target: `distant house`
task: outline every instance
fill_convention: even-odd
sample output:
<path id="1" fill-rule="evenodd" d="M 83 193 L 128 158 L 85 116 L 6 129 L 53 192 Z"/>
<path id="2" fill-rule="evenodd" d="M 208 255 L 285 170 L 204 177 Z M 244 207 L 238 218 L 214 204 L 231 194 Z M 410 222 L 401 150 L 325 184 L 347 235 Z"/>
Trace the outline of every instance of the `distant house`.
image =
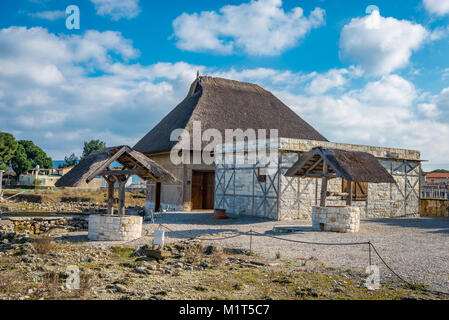
<path id="1" fill-rule="evenodd" d="M 426 175 L 425 176 L 425 181 L 427 185 L 439 185 L 444 184 L 449 185 L 449 173 L 439 172 L 434 172 Z"/>
<path id="2" fill-rule="evenodd" d="M 31 170 L 26 173 L 19 176 L 18 185 L 21 186 L 29 186 L 50 187 L 54 187 L 57 181 L 64 175 L 70 171 L 74 167 L 65 167 L 67 168 L 49 169 L 35 169 Z M 88 185 L 82 186 L 79 188 L 88 189 L 99 189 L 104 186 L 104 182 L 102 178 L 97 178 Z"/>

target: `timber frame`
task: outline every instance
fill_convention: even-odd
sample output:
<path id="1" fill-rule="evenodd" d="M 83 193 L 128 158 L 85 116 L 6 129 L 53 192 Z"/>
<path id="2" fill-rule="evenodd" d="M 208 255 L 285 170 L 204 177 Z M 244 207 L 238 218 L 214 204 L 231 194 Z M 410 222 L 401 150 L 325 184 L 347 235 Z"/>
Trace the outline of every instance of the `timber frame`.
<path id="1" fill-rule="evenodd" d="M 114 195 L 115 184 L 118 183 L 118 215 L 123 216 L 125 213 L 125 206 L 126 184 L 129 179 L 132 175 L 136 175 L 145 181 L 161 182 L 170 181 L 175 181 L 176 179 L 173 175 L 151 159 L 127 146 L 121 146 L 104 149 L 93 153 L 82 160 L 70 171 L 57 182 L 56 187 L 74 187 L 81 183 L 89 183 L 95 178 L 99 176 L 103 177 L 106 181 L 108 186 L 108 214 L 114 215 L 114 205 L 116 201 Z M 111 169 L 111 166 L 115 161 L 122 165 L 122 169 Z"/>
<path id="2" fill-rule="evenodd" d="M 373 156 L 365 152 L 347 151 L 335 149 L 324 149 L 318 146 L 302 156 L 287 172 L 284 176 L 291 177 L 321 178 L 321 194 L 320 207 L 326 207 L 326 199 L 328 195 L 339 196 L 346 199 L 346 206 L 352 206 L 353 190 L 353 183 L 358 182 L 387 183 L 395 183 L 394 179 L 380 164 Z M 328 180 L 333 178 L 341 178 L 347 180 L 346 189 L 342 192 L 338 193 L 328 193 Z"/>

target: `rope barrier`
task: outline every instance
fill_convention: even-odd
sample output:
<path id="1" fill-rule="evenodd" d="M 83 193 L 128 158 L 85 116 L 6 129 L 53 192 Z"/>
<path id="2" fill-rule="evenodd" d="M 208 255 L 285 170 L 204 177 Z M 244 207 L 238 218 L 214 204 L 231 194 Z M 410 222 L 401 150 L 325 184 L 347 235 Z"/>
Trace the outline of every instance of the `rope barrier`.
<path id="1" fill-rule="evenodd" d="M 362 245 L 366 245 L 370 243 L 368 242 L 361 242 L 341 243 L 331 243 L 311 242 L 297 240 L 283 238 L 259 233 L 253 231 L 253 233 L 258 235 L 267 237 L 279 240 L 290 242 L 305 244 L 316 245 L 338 246 L 343 246 Z"/>
<path id="2" fill-rule="evenodd" d="M 245 235 L 245 233 L 239 234 L 237 234 L 230 236 L 219 238 L 197 238 L 201 235 L 197 235 L 193 236 L 193 237 L 182 232 L 177 230 L 174 230 L 166 226 L 161 224 L 162 227 L 170 231 L 171 232 L 176 232 L 180 234 L 180 235 L 184 235 L 184 238 L 191 239 L 195 239 L 207 241 L 212 241 L 225 240 L 239 237 Z"/>
<path id="3" fill-rule="evenodd" d="M 198 238 L 198 240 L 210 241 L 214 241 L 225 240 L 235 238 L 246 235 L 250 235 L 250 255 L 252 252 L 252 236 L 253 234 L 283 241 L 304 244 L 311 245 L 334 246 L 347 246 L 368 245 L 369 249 L 369 265 L 372 265 L 372 257 L 371 248 L 372 248 L 381 261 L 398 279 L 406 284 L 411 287 L 422 291 L 431 293 L 439 295 L 449 295 L 449 293 L 447 292 L 426 289 L 415 285 L 406 280 L 402 277 L 390 267 L 379 253 L 371 241 L 363 242 L 332 243 L 314 242 L 304 241 L 291 239 L 287 239 L 275 236 L 264 234 L 251 230 L 248 232 L 244 232 L 227 237 L 217 238 Z M 177 232 L 182 235 L 184 234 L 183 232 L 174 230 L 164 225 L 160 224 L 159 227 L 162 227 L 172 232 Z M 185 238 L 193 239 L 197 238 L 198 234 L 193 237 L 188 236 Z"/>
<path id="4" fill-rule="evenodd" d="M 441 291 L 433 290 L 426 289 L 415 285 L 406 280 L 402 277 L 390 267 L 379 253 L 375 247 L 372 243 L 370 243 L 370 247 L 372 247 L 374 251 L 381 261 L 396 277 L 409 286 L 415 289 L 421 290 L 422 291 L 431 293 L 439 295 L 449 295 L 449 292 L 445 292 Z"/>

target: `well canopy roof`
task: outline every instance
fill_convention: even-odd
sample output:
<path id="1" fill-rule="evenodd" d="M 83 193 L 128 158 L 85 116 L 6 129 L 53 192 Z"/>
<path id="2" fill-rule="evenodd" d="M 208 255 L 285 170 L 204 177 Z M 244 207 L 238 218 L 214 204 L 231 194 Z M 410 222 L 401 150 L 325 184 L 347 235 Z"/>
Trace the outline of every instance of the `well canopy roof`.
<path id="1" fill-rule="evenodd" d="M 128 170 L 129 172 L 137 175 L 144 180 L 160 182 L 171 182 L 175 181 L 175 177 L 161 166 L 141 153 L 132 149 L 128 146 L 118 146 L 104 149 L 93 153 L 83 159 L 71 170 L 56 182 L 56 187 L 78 187 L 93 180 L 95 177 L 104 175 L 111 171 L 110 167 L 112 163 L 117 162 L 123 166 L 123 170 Z"/>
<path id="2" fill-rule="evenodd" d="M 318 147 L 301 156 L 299 160 L 287 171 L 286 176 L 293 177 L 319 177 L 323 172 L 323 165 L 325 160 L 328 166 L 328 173 L 345 179 L 349 181 L 359 182 L 380 183 L 395 183 L 395 180 L 373 155 L 365 152 L 353 151 L 348 151 L 337 149 L 326 149 Z"/>
<path id="3" fill-rule="evenodd" d="M 176 145 L 177 141 L 170 141 L 170 134 L 177 129 L 184 129 L 192 135 L 194 121 L 201 121 L 202 131 L 213 128 L 219 130 L 224 137 L 225 129 L 241 129 L 245 131 L 249 129 L 267 129 L 267 139 L 270 129 L 278 129 L 278 135 L 285 138 L 304 139 L 323 141 L 328 140 L 271 93 L 255 84 L 205 76 L 201 76 L 194 81 L 186 98 L 177 106 L 134 146 L 135 150 L 145 153 L 151 153 L 170 150 Z M 203 142 L 203 147 L 209 143 Z"/>

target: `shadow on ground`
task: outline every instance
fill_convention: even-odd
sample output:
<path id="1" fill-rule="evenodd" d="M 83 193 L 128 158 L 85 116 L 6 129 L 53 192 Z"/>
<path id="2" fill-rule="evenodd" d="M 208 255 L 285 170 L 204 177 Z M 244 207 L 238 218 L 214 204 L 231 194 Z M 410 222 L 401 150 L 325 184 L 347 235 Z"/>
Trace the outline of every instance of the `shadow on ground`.
<path id="1" fill-rule="evenodd" d="M 212 219 L 213 213 L 207 212 L 175 212 L 171 213 L 166 213 L 156 214 L 155 219 L 155 224 L 184 224 L 207 225 L 249 225 L 257 223 L 263 223 L 273 221 L 271 220 L 257 217 L 247 216 L 241 216 L 224 220 L 218 220 Z"/>
<path id="2" fill-rule="evenodd" d="M 379 219 L 363 220 L 362 223 L 377 223 L 384 224 L 390 226 L 396 227 L 413 228 L 427 230 L 428 233 L 443 234 L 449 234 L 449 218 L 385 218 L 383 219 Z"/>

